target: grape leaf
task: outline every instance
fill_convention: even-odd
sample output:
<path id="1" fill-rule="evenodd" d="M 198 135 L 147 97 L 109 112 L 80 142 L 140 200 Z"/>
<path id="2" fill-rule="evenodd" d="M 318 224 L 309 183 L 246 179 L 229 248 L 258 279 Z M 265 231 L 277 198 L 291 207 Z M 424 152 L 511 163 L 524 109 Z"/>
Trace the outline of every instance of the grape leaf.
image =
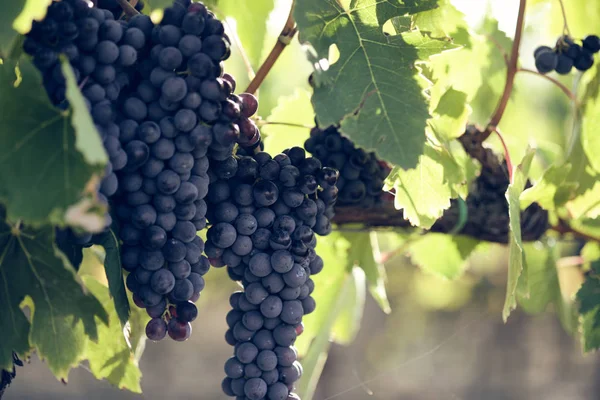
<path id="1" fill-rule="evenodd" d="M 352 268 L 350 276 L 351 282 L 347 287 L 347 292 L 341 295 L 346 298 L 343 303 L 336 307 L 337 313 L 334 324 L 331 330 L 331 335 L 330 339 L 336 343 L 343 345 L 350 345 L 354 340 L 360 328 L 364 310 L 366 297 L 366 280 L 365 271 L 361 268 L 356 266 Z"/>
<path id="2" fill-rule="evenodd" d="M 222 15 L 235 19 L 237 33 L 241 40 L 243 48 L 252 66 L 257 69 L 259 66 L 265 42 L 265 38 L 267 29 L 266 25 L 270 14 L 274 6 L 274 0 L 257 0 L 250 2 L 241 2 L 238 0 L 220 0 L 218 10 Z"/>
<path id="3" fill-rule="evenodd" d="M 323 325 L 319 325 L 318 335 L 316 336 L 302 359 L 303 373 L 296 385 L 296 393 L 304 399 L 312 399 L 326 362 L 331 344 L 330 339 L 331 332 L 339 314 L 339 310 L 341 310 L 348 301 L 352 293 L 356 291 L 355 282 L 351 273 L 344 272 L 344 274 L 339 281 L 338 288 L 334 297 L 327 316 L 323 321 Z M 304 333 L 298 340 L 303 340 Z"/>
<path id="4" fill-rule="evenodd" d="M 3 5 L 0 15 L 0 58 L 6 57 L 9 53 L 13 42 L 18 34 L 13 28 L 13 23 L 22 11 L 25 4 L 26 0 L 12 0 Z"/>
<path id="5" fill-rule="evenodd" d="M 404 218 L 409 220 L 412 225 L 427 229 L 431 227 L 449 206 L 453 191 L 453 185 L 464 185 L 464 176 L 456 172 L 462 170 L 444 149 L 436 149 L 432 145 L 427 144 L 423 155 L 420 156 L 418 165 L 415 169 L 403 170 L 397 167 L 393 170 L 387 180 L 387 184 L 395 189 L 395 208 L 404 210 Z"/>
<path id="6" fill-rule="evenodd" d="M 6 368 L 12 364 L 12 350 L 24 356 L 31 347 L 36 349 L 40 358 L 45 359 L 50 369 L 57 377 L 66 379 L 69 369 L 80 361 L 85 347 L 85 340 L 80 333 L 84 331 L 93 341 L 99 337 L 95 317 L 107 323 L 108 318 L 100 303 L 93 296 L 86 294 L 76 278 L 74 271 L 64 256 L 54 248 L 54 235 L 52 227 L 33 229 L 20 224 L 10 225 L 0 210 L 0 307 L 3 311 L 0 315 L 0 368 Z M 20 306 L 23 301 L 29 306 L 32 314 L 31 323 L 26 319 Z"/>
<path id="7" fill-rule="evenodd" d="M 464 14 L 459 11 L 451 4 L 449 0 L 438 0 L 438 5 L 435 9 L 420 12 L 414 15 L 413 20 L 413 24 L 418 27 L 421 31 L 425 31 L 430 33 L 432 37 L 452 39 L 456 30 L 467 27 L 464 21 Z"/>
<path id="8" fill-rule="evenodd" d="M 0 122 L 0 174 L 0 197 L 6 204 L 9 218 L 32 224 L 41 224 L 50 221 L 63 225 L 66 212 L 70 207 L 74 215 L 88 212 L 97 204 L 90 200 L 76 204 L 81 198 L 88 184 L 98 182 L 104 169 L 103 147 L 98 145 L 98 140 L 89 137 L 99 134 L 89 118 L 82 116 L 83 101 L 76 100 L 72 106 L 75 110 L 61 111 L 52 106 L 42 87 L 40 75 L 29 61 L 22 61 L 19 66 L 22 80 L 15 88 L 15 65 L 7 62 L 0 66 Z M 104 222 L 97 211 L 92 228 L 99 229 Z M 85 159 L 98 161 L 93 165 L 89 164 Z M 77 148 L 86 149 L 83 155 Z M 74 84 L 71 78 L 68 84 Z"/>
<path id="9" fill-rule="evenodd" d="M 579 310 L 581 314 L 584 314 L 594 310 L 600 305 L 600 279 L 595 276 L 591 276 L 587 278 L 577 294 L 577 299 L 579 302 Z"/>
<path id="10" fill-rule="evenodd" d="M 590 241 L 585 244 L 579 253 L 586 263 L 592 262 L 600 260 L 600 243 Z"/>
<path id="11" fill-rule="evenodd" d="M 557 206 L 562 206 L 564 201 L 568 197 L 568 193 L 574 189 L 572 184 L 565 183 L 566 179 L 570 172 L 572 167 L 570 164 L 559 165 L 551 165 L 544 173 L 540 179 L 531 187 L 527 189 L 521 194 L 520 199 L 521 209 L 525 209 L 535 201 L 542 207 L 547 210 L 555 210 Z"/>
<path id="12" fill-rule="evenodd" d="M 385 267 L 382 263 L 376 261 L 375 256 L 378 251 L 376 248 L 377 240 L 375 233 L 371 232 L 361 232 L 355 233 L 347 232 L 342 235 L 349 241 L 350 245 L 348 257 L 349 262 L 355 266 L 361 268 L 365 273 L 368 286 L 371 294 L 384 313 L 391 313 L 391 308 L 387 296 L 385 284 L 387 279 Z"/>
<path id="13" fill-rule="evenodd" d="M 130 312 L 130 307 L 124 283 L 122 269 L 121 267 L 119 242 L 114 232 L 111 230 L 100 235 L 99 236 L 98 244 L 104 247 L 105 253 L 104 262 L 104 266 L 111 296 L 114 302 L 114 306 L 119 319 L 122 325 L 125 325 L 129 318 Z"/>
<path id="14" fill-rule="evenodd" d="M 299 354 L 304 356 L 311 347 L 311 342 L 315 338 L 316 334 L 325 331 L 325 326 L 333 323 L 335 319 L 336 307 L 338 301 L 338 297 L 343 286 L 349 269 L 348 252 L 351 244 L 339 233 L 335 232 L 326 237 L 319 238 L 316 251 L 322 258 L 324 262 L 324 267 L 322 273 L 310 277 L 315 281 L 315 290 L 312 295 L 318 305 L 314 313 L 304 316 L 303 321 L 304 325 L 309 328 L 298 338 L 295 344 Z M 329 339 L 330 329 L 326 331 L 327 340 Z M 311 329 L 310 327 L 318 327 L 318 329 Z"/>
<path id="15" fill-rule="evenodd" d="M 464 236 L 454 236 L 445 234 L 429 233 L 411 243 L 408 249 L 412 262 L 426 272 L 449 279 L 457 279 L 463 274 L 467 266 L 467 260 L 469 256 L 475 249 L 479 242 L 475 239 Z"/>
<path id="16" fill-rule="evenodd" d="M 579 312 L 583 317 L 581 321 L 582 341 L 586 352 L 600 348 L 600 280 L 596 274 L 590 274 L 585 280 L 583 284 L 577 293 L 578 308 Z"/>
<path id="17" fill-rule="evenodd" d="M 467 103 L 467 96 L 465 92 L 458 91 L 451 87 L 441 96 L 436 108 L 432 112 L 432 117 L 428 123 L 436 137 L 445 141 L 457 138 L 462 135 L 465 131 L 469 117 L 472 111 L 470 107 Z"/>
<path id="18" fill-rule="evenodd" d="M 529 171 L 535 151 L 529 148 L 521 163 L 513 171 L 512 180 L 506 192 L 506 198 L 508 203 L 510 223 L 509 244 L 509 260 L 507 286 L 507 292 L 502 314 L 504 322 L 506 322 L 512 310 L 516 309 L 517 303 L 517 289 L 520 279 L 525 281 L 519 286 L 522 290 L 519 292 L 525 297 L 529 297 L 529 285 L 526 259 L 524 253 L 521 233 L 520 210 L 520 203 L 519 198 L 525 187 Z"/>
<path id="19" fill-rule="evenodd" d="M 583 348 L 584 352 L 589 352 L 600 348 L 600 328 L 597 327 L 600 325 L 600 305 L 591 311 L 583 315 L 581 319 L 580 326 L 580 330 L 582 333 L 582 339 Z"/>
<path id="20" fill-rule="evenodd" d="M 87 344 L 86 357 L 89 361 L 90 370 L 97 379 L 106 379 L 120 389 L 126 389 L 136 393 L 141 393 L 140 381 L 142 376 L 138 363 L 126 338 L 117 313 L 108 288 L 89 275 L 83 278 L 87 288 L 100 301 L 110 317 L 108 325 L 98 325 L 98 340 L 96 344 L 90 340 Z M 143 330 L 132 333 L 139 336 L 144 334 Z M 144 312 L 141 308 L 138 312 Z"/>
<path id="21" fill-rule="evenodd" d="M 505 51 L 509 52 L 512 46 L 513 42 L 503 31 L 499 29 L 498 21 L 490 15 L 487 15 L 477 32 L 480 35 L 472 41 L 474 62 L 481 67 L 478 74 L 473 76 L 474 81 L 479 79 L 480 84 L 475 87 L 477 90 L 470 102 L 473 112 L 470 123 L 486 124 L 496 107 L 504 87 L 506 78 L 506 66 L 503 54 L 494 46 L 496 44 L 502 47 Z M 462 62 L 462 65 L 468 65 L 470 61 L 457 59 L 454 61 Z M 464 75 L 464 82 L 468 82 L 470 75 Z M 462 87 L 457 87 L 457 89 L 465 91 Z M 461 64 L 457 64 L 459 68 Z"/>
<path id="22" fill-rule="evenodd" d="M 417 30 L 409 31 L 393 36 L 385 36 L 380 26 L 393 17 L 431 9 L 436 6 L 436 1 L 423 1 L 418 3 L 399 0 L 386 1 L 368 0 L 354 0 L 347 6 L 334 0 L 309 0 L 297 3 L 294 13 L 300 32 L 300 40 L 311 44 L 316 52 L 309 57 L 318 65 L 319 60 L 328 58 L 330 46 L 336 44 L 340 54 L 339 60 L 332 65 L 315 72 L 313 102 L 320 127 L 341 123 L 341 130 L 360 146 L 376 151 L 381 158 L 405 168 L 414 168 L 424 148 L 426 120 L 430 117 L 426 97 L 422 91 L 428 84 L 414 64 L 442 51 L 457 47 L 446 41 L 432 39 Z"/>
<path id="23" fill-rule="evenodd" d="M 84 98 L 79 88 L 72 68 L 67 59 L 61 56 L 61 68 L 67 82 L 66 89 L 66 96 L 72 109 L 72 126 L 76 133 L 76 149 L 83 155 L 86 162 L 91 165 L 96 164 L 106 165 L 108 161 L 108 156 L 104 148 L 102 140 L 99 134 L 97 134 L 93 120 L 89 112 Z M 95 128 L 90 130 L 90 126 Z"/>
<path id="24" fill-rule="evenodd" d="M 310 128 L 273 124 L 268 123 L 285 123 L 312 126 L 314 123 L 314 114 L 310 100 L 310 95 L 307 90 L 299 89 L 293 95 L 280 98 L 278 104 L 267 118 L 267 122 L 261 129 L 261 133 L 267 135 L 264 140 L 265 146 L 265 150 L 271 154 L 277 154 L 286 149 L 295 146 L 303 147 L 305 139 L 308 139 L 310 132 Z"/>
<path id="25" fill-rule="evenodd" d="M 592 188 L 588 189 L 584 193 L 568 202 L 566 206 L 569 211 L 570 215 L 573 219 L 587 218 L 594 219 L 600 215 L 600 181 L 597 181 Z"/>
<path id="26" fill-rule="evenodd" d="M 517 303 L 527 312 L 533 314 L 539 314 L 546 310 L 548 305 L 561 300 L 561 295 L 557 272 L 556 259 L 557 261 L 557 251 L 556 247 L 552 247 L 546 242 L 543 246 L 528 244 L 524 244 L 525 256 L 527 268 L 529 288 L 523 287 L 523 280 L 519 280 L 518 286 L 522 286 L 517 289 Z M 524 296 L 520 293 L 526 293 L 529 289 L 529 296 Z"/>

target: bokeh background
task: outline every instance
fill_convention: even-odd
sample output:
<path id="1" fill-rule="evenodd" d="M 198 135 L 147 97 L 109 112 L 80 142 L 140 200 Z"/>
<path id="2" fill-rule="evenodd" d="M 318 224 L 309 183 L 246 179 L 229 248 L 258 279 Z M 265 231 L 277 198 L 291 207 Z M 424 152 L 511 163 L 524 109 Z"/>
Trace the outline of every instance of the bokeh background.
<path id="1" fill-rule="evenodd" d="M 431 400 L 587 400 L 600 398 L 600 357 L 594 354 L 583 356 L 574 323 L 551 308 L 543 315 L 531 316 L 519 311 L 514 313 L 506 324 L 502 323 L 501 312 L 505 292 L 507 255 L 503 246 L 480 246 L 469 259 L 467 272 L 458 280 L 448 281 L 426 273 L 412 265 L 408 256 L 400 252 L 386 263 L 388 296 L 392 310 L 387 316 L 367 294 L 362 324 L 355 341 L 347 346 L 332 345 L 314 400 L 342 399 Z M 18 377 L 5 396 L 6 400 L 186 399 L 226 399 L 220 390 L 224 362 L 232 353 L 223 339 L 229 294 L 238 287 L 226 277 L 225 271 L 213 269 L 208 275 L 207 287 L 199 302 L 200 316 L 195 322 L 192 339 L 183 344 L 170 341 L 147 343 L 141 362 L 143 395 L 137 395 L 115 389 L 106 382 L 96 381 L 84 365 L 72 371 L 67 384 L 58 382 L 37 358 L 18 370 Z M 572 123 L 569 100 L 555 87 L 535 75 L 517 76 L 515 92 L 505 115 L 502 126 L 513 159 L 519 160 L 528 144 L 535 144 L 549 161 L 561 158 L 568 143 Z M 311 125 L 313 116 L 307 79 L 312 69 L 300 44 L 295 41 L 284 53 L 260 90 L 260 116 L 267 121 Z M 243 44 L 250 64 L 256 69 L 269 51 L 287 16 L 291 0 L 222 0 L 217 11 L 222 16 L 237 15 L 227 20 L 230 33 Z M 533 68 L 532 49 L 542 44 L 551 46 L 563 30 L 558 0 L 530 0 L 520 62 L 524 67 Z M 487 17 L 497 20 L 499 29 L 512 37 L 518 6 L 518 0 L 454 0 L 454 4 L 463 12 L 472 29 L 477 29 Z M 571 31 L 576 38 L 600 32 L 600 0 L 571 0 L 565 2 Z M 300 144 L 309 130 L 279 125 L 265 125 L 268 150 L 276 151 L 293 144 Z M 559 267 L 558 272 L 562 294 L 568 303 L 582 279 L 577 267 Z M 485 123 L 498 99 L 488 89 L 473 102 L 472 122 Z M 240 89 L 249 83 L 248 73 L 237 46 L 226 68 L 238 77 Z M 563 256 L 575 254 L 581 243 L 552 243 Z M 501 88 L 504 78 L 503 73 L 485 77 L 483 85 Z M 576 88 L 576 79 L 572 76 L 561 80 L 569 87 Z M 534 167 L 533 174 L 539 174 L 545 166 L 542 158 Z M 497 62 L 502 56 L 497 52 L 489 57 Z M 307 330 L 318 330 L 319 326 L 306 326 Z M 330 263 L 326 268 L 344 268 Z M 391 244 L 387 251 L 396 250 Z"/>

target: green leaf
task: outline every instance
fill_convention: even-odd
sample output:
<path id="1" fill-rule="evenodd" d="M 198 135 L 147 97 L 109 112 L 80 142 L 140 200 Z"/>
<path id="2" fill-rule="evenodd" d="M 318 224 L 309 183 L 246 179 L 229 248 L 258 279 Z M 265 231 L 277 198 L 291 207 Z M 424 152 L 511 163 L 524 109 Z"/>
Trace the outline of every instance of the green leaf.
<path id="1" fill-rule="evenodd" d="M 579 302 L 579 310 L 581 314 L 584 314 L 594 310 L 600 305 L 600 278 L 593 276 L 587 278 L 577 294 L 577 299 Z"/>
<path id="2" fill-rule="evenodd" d="M 328 236 L 320 238 L 316 249 L 317 254 L 324 260 L 324 269 L 320 274 L 310 277 L 314 280 L 315 286 L 315 290 L 312 295 L 317 304 L 316 311 L 304 317 L 303 322 L 306 328 L 304 332 L 298 339 L 295 344 L 299 354 L 302 356 L 311 348 L 311 343 L 314 338 L 323 331 L 328 324 L 333 324 L 332 318 L 335 319 L 336 307 L 349 267 L 348 252 L 351 244 L 342 236 L 338 233 L 334 232 Z M 329 328 L 326 333 L 328 339 L 331 332 Z"/>
<path id="3" fill-rule="evenodd" d="M 547 210 L 555 210 L 557 206 L 561 206 L 561 203 L 564 198 L 561 194 L 565 189 L 570 191 L 573 185 L 564 184 L 571 170 L 571 164 L 553 165 L 549 167 L 538 181 L 531 187 L 527 189 L 521 194 L 520 199 L 521 209 L 525 209 L 535 201 L 542 207 Z"/>
<path id="4" fill-rule="evenodd" d="M 584 193 L 568 202 L 566 206 L 569 211 L 570 217 L 574 219 L 579 219 L 583 218 L 594 219 L 600 216 L 600 181 L 597 181 L 592 188 L 588 189 Z"/>
<path id="5" fill-rule="evenodd" d="M 466 71 L 463 80 L 464 84 L 477 89 L 470 103 L 474 111 L 471 117 L 471 123 L 486 124 L 496 107 L 504 87 L 506 78 L 506 65 L 502 52 L 496 48 L 496 44 L 502 47 L 506 52 L 510 52 L 513 42 L 498 26 L 498 21 L 488 14 L 477 32 L 479 36 L 472 41 L 472 61 L 481 67 L 468 67 L 469 59 L 453 59 L 460 63 L 454 67 L 466 66 L 467 71 L 472 68 L 478 68 L 478 72 L 470 78 Z M 480 82 L 476 87 L 469 83 L 469 79 Z M 465 91 L 464 87 L 454 87 L 458 90 Z"/>
<path id="6" fill-rule="evenodd" d="M 589 74 L 594 76 L 587 85 L 581 116 L 581 138 L 582 144 L 590 163 L 595 171 L 600 172 L 600 160 L 598 157 L 600 150 L 600 139 L 597 134 L 597 128 L 600 124 L 600 97 L 598 94 L 600 83 L 600 66 L 597 65 Z"/>
<path id="7" fill-rule="evenodd" d="M 48 7 L 53 0 L 26 0 L 25 5 L 18 17 L 14 20 L 13 27 L 16 31 L 22 34 L 28 33 L 31 29 L 32 23 L 34 20 L 41 21 L 46 15 Z M 16 0 L 15 3 L 22 3 L 22 0 Z"/>
<path id="8" fill-rule="evenodd" d="M 454 33 L 460 28 L 466 27 L 464 20 L 464 15 L 453 6 L 449 0 L 438 0 L 438 3 L 437 7 L 431 10 L 420 12 L 414 15 L 412 23 L 422 31 L 425 31 L 430 33 L 432 37 L 441 38 L 446 38 L 451 39 Z"/>
<path id="9" fill-rule="evenodd" d="M 507 189 L 506 196 L 509 208 L 510 227 L 509 240 L 509 260 L 507 286 L 507 292 L 502 315 L 505 322 L 506 322 L 512 310 L 516 308 L 517 304 L 516 295 L 520 277 L 527 280 L 527 265 L 524 253 L 521 233 L 520 212 L 520 203 L 519 198 L 525 187 L 529 171 L 535 152 L 532 148 L 528 150 L 520 165 L 513 169 L 512 181 Z M 521 283 L 522 295 L 526 297 L 529 295 L 529 286 L 528 281 Z"/>
<path id="10" fill-rule="evenodd" d="M 3 4 L 2 13 L 0 13 L 0 59 L 3 55 L 10 56 L 14 46 L 18 45 L 19 41 L 18 37 L 19 33 L 24 34 L 30 31 L 33 20 L 41 20 L 45 15 L 48 7 L 52 0 L 12 0 Z"/>
<path id="11" fill-rule="evenodd" d="M 342 235 L 350 243 L 348 254 L 348 271 L 354 266 L 359 267 L 365 272 L 368 285 L 371 294 L 381 308 L 386 313 L 390 313 L 391 310 L 387 296 L 385 285 L 387 279 L 384 265 L 375 260 L 375 254 L 374 244 L 377 240 L 374 233 L 366 232 L 358 232 L 356 233 L 346 232 Z"/>
<path id="12" fill-rule="evenodd" d="M 303 89 L 298 89 L 293 95 L 280 98 L 278 104 L 267 118 L 267 123 L 261 129 L 261 133 L 265 135 L 265 150 L 271 154 L 277 154 L 286 149 L 295 146 L 304 147 L 304 141 L 310 136 L 310 128 L 299 127 L 286 125 L 280 125 L 276 123 L 284 123 L 310 126 L 314 126 L 314 112 L 310 100 L 310 93 Z"/>
<path id="13" fill-rule="evenodd" d="M 598 323 L 600 319 L 600 306 L 599 306 L 582 316 L 580 324 L 580 329 L 582 333 L 582 340 L 583 348 L 584 352 L 589 352 L 600 348 L 600 330 L 598 327 Z"/>
<path id="14" fill-rule="evenodd" d="M 25 4 L 25 0 L 13 0 L 3 4 L 2 11 L 0 14 L 0 58 L 6 57 L 9 53 L 13 42 L 18 34 L 13 28 L 13 23 L 22 11 Z"/>
<path id="15" fill-rule="evenodd" d="M 94 341 L 99 337 L 95 317 L 107 323 L 108 318 L 100 303 L 92 296 L 85 293 L 68 261 L 54 246 L 53 227 L 46 227 L 37 230 L 21 225 L 9 225 L 4 219 L 5 215 L 0 210 L 0 307 L 3 311 L 0 315 L 0 367 L 5 369 L 12 365 L 12 350 L 24 356 L 31 347 L 35 348 L 40 358 L 46 360 L 51 371 L 59 378 L 66 379 L 69 369 L 80 361 L 85 348 L 85 342 L 82 331 Z M 30 324 L 20 307 L 23 301 L 30 307 L 32 315 Z"/>
<path id="16" fill-rule="evenodd" d="M 84 226 L 93 232 L 101 229 L 104 223 L 103 212 L 96 201 L 89 199 L 80 201 L 88 184 L 98 182 L 104 169 L 104 163 L 100 161 L 91 166 L 85 159 L 101 160 L 104 151 L 101 145 L 93 149 L 89 146 L 97 146 L 98 141 L 90 137 L 98 134 L 95 127 L 82 113 L 83 102 L 75 98 L 74 111 L 60 111 L 52 106 L 43 89 L 40 76 L 31 63 L 23 60 L 19 65 L 23 81 L 15 88 L 15 65 L 7 62 L 0 66 L 0 123 L 0 177 L 0 198 L 6 204 L 9 219 L 18 220 L 37 225 L 50 221 L 57 224 L 69 223 L 75 225 L 85 220 L 81 218 L 85 213 L 89 224 Z M 84 156 L 77 148 L 87 148 Z M 77 131 L 71 125 L 74 121 Z"/>
<path id="17" fill-rule="evenodd" d="M 323 68 L 315 72 L 313 102 L 320 127 L 341 123 L 341 130 L 360 146 L 376 151 L 381 158 L 405 168 L 414 168 L 423 152 L 426 122 L 429 117 L 427 99 L 422 90 L 429 84 L 420 75 L 419 69 L 413 66 L 417 62 L 456 46 L 446 41 L 432 39 L 417 30 L 407 31 L 395 36 L 385 36 L 381 28 L 385 22 L 394 17 L 431 9 L 436 6 L 436 1 L 409 2 L 398 0 L 389 1 L 365 0 L 354 1 L 347 6 L 335 0 L 307 0 L 296 4 L 294 14 L 300 30 L 300 40 L 311 44 L 315 51 L 310 60 L 318 65 L 319 60 L 328 58 L 331 45 L 336 45 L 340 54 L 339 60 L 327 68 Z"/>
<path id="18" fill-rule="evenodd" d="M 538 314 L 546 310 L 548 305 L 561 300 L 561 295 L 556 263 L 557 255 L 556 248 L 552 247 L 545 242 L 543 246 L 528 244 L 524 245 L 527 268 L 529 288 L 523 287 L 524 281 L 521 279 L 518 284 L 517 293 L 517 302 L 527 313 Z M 527 292 L 529 289 L 529 297 L 521 294 Z"/>
<path id="19" fill-rule="evenodd" d="M 349 284 L 344 303 L 340 305 L 337 309 L 338 314 L 331 332 L 331 340 L 342 345 L 350 345 L 354 340 L 360 328 L 364 310 L 366 297 L 366 278 L 364 270 L 359 267 L 353 267 L 351 273 L 351 284 Z"/>
<path id="20" fill-rule="evenodd" d="M 458 137 L 464 134 L 470 114 L 472 110 L 467 103 L 467 96 L 465 92 L 458 91 L 451 87 L 440 98 L 436 108 L 432 113 L 433 117 L 428 123 L 437 138 L 447 141 Z"/>
<path id="21" fill-rule="evenodd" d="M 296 385 L 296 392 L 302 399 L 312 399 L 328 356 L 328 352 L 330 348 L 330 334 L 339 314 L 339 312 L 349 300 L 349 298 L 356 290 L 355 281 L 352 273 L 345 272 L 339 282 L 339 288 L 329 310 L 328 317 L 323 320 L 323 325 L 319 325 L 318 335 L 316 336 L 308 349 L 308 353 L 302 358 L 303 372 L 302 376 Z M 304 333 L 299 339 L 303 339 Z"/>
<path id="22" fill-rule="evenodd" d="M 95 125 L 86 105 L 85 100 L 78 86 L 72 67 L 66 58 L 61 55 L 61 68 L 66 80 L 66 96 L 72 109 L 72 126 L 76 133 L 76 140 L 75 144 L 77 149 L 83 156 L 86 162 L 91 165 L 97 164 L 106 165 L 108 161 L 108 156 L 104 148 L 102 140 L 95 127 Z"/>
<path id="23" fill-rule="evenodd" d="M 404 210 L 404 217 L 409 220 L 412 225 L 428 229 L 442 216 L 444 210 L 450 207 L 450 199 L 452 195 L 452 188 L 448 180 L 457 178 L 457 174 L 448 174 L 449 170 L 456 166 L 448 155 L 428 144 L 425 148 L 425 153 L 420 156 L 418 165 L 415 169 L 405 170 L 396 167 L 388 178 L 388 184 L 395 189 L 395 207 L 399 210 Z"/>
<path id="24" fill-rule="evenodd" d="M 590 241 L 585 244 L 580 253 L 583 258 L 586 262 L 592 262 L 600 260 L 600 243 Z"/>
<path id="25" fill-rule="evenodd" d="M 126 389 L 136 393 L 141 393 L 140 379 L 142 375 L 136 358 L 125 336 L 112 300 L 108 288 L 89 275 L 83 280 L 90 291 L 102 304 L 109 314 L 109 325 L 98 325 L 98 340 L 96 344 L 90 340 L 87 344 L 86 357 L 89 361 L 90 370 L 97 379 L 104 379 L 120 389 Z M 143 330 L 133 333 L 138 336 L 144 334 Z"/>
<path id="26" fill-rule="evenodd" d="M 454 236 L 445 234 L 433 233 L 429 233 L 414 241 L 408 248 L 412 262 L 426 272 L 449 279 L 457 279 L 463 274 L 467 266 L 467 260 L 469 256 L 475 249 L 479 243 L 476 239 L 464 236 Z"/>
<path id="27" fill-rule="evenodd" d="M 121 267 L 119 242 L 114 232 L 111 230 L 100 235 L 98 239 L 98 244 L 102 246 L 105 251 L 104 266 L 111 296 L 114 302 L 114 307 L 122 325 L 125 325 L 129 318 L 130 312 L 130 307 L 124 283 L 122 269 Z"/>
<path id="28" fill-rule="evenodd" d="M 219 0 L 218 12 L 226 16 L 235 19 L 237 33 L 240 38 L 245 52 L 251 64 L 255 70 L 260 66 L 261 57 L 263 52 L 267 30 L 267 22 L 270 14 L 274 7 L 274 0 L 255 0 L 251 2 L 241 2 L 238 0 Z M 286 20 L 281 20 L 282 25 Z"/>

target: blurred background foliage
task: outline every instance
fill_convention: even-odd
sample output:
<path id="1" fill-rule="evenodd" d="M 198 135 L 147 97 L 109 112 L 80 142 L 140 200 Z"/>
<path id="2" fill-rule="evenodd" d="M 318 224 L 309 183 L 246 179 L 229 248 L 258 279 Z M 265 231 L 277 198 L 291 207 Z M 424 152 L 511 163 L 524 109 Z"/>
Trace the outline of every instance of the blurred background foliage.
<path id="1" fill-rule="evenodd" d="M 299 390 L 305 400 L 351 399 L 437 399 L 466 400 L 600 399 L 600 360 L 597 355 L 582 356 L 581 346 L 564 331 L 577 335 L 577 321 L 572 310 L 574 296 L 583 279 L 580 267 L 559 261 L 580 252 L 581 244 L 550 239 L 526 245 L 527 262 L 533 272 L 530 284 L 535 286 L 535 275 L 543 276 L 543 298 L 519 299 L 520 310 L 504 325 L 501 318 L 506 283 L 507 247 L 457 237 L 429 235 L 406 231 L 382 231 L 375 233 L 344 231 L 320 239 L 317 251 L 325 259 L 325 271 L 315 278 L 317 311 L 304 319 L 305 331 L 297 344 L 306 370 Z M 105 382 L 95 382 L 83 367 L 72 372 L 68 386 L 59 385 L 37 360 L 22 370 L 6 399 L 162 399 L 221 399 L 222 363 L 232 352 L 223 339 L 229 294 L 239 287 L 229 280 L 224 270 L 214 269 L 207 275 L 207 284 L 199 303 L 200 313 L 190 343 L 147 343 L 141 363 L 143 396 L 116 391 Z M 551 162 L 564 159 L 573 124 L 570 100 L 546 80 L 531 74 L 519 74 L 501 126 L 513 160 L 520 160 L 531 143 L 539 149 L 531 173 L 537 178 Z M 465 57 L 463 75 L 479 67 L 484 78 L 468 90 L 472 112 L 468 121 L 484 125 L 492 113 L 504 85 L 505 71 L 500 45 L 510 49 L 519 0 L 455 0 L 451 3 L 464 13 L 471 31 L 478 33 L 467 48 L 441 57 Z M 308 78 L 313 69 L 302 46 L 296 39 L 283 54 L 259 90 L 260 112 L 268 152 L 276 152 L 294 145 L 302 145 L 314 121 Z M 291 0 L 218 0 L 215 12 L 225 19 L 235 46 L 225 68 L 238 79 L 238 88 L 244 88 L 269 52 L 288 14 Z M 533 49 L 541 44 L 552 45 L 562 31 L 563 23 L 558 1 L 531 0 L 528 7 L 525 32 L 521 49 L 521 66 L 533 69 Z M 573 0 L 564 2 L 572 35 L 579 37 L 600 32 L 600 0 Z M 94 254 L 87 253 L 85 273 L 104 279 Z M 568 87 L 577 90 L 577 79 L 572 75 L 558 78 Z M 490 143 L 500 153 L 500 143 L 491 138 Z M 524 315 L 547 312 L 533 318 Z"/>

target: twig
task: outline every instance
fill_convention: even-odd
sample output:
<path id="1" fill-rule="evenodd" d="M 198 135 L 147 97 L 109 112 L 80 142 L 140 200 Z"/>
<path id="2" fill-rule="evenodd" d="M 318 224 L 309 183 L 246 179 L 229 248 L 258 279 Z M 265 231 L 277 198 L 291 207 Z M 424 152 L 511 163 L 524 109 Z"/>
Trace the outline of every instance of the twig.
<path id="1" fill-rule="evenodd" d="M 509 176 L 509 180 L 512 184 L 513 182 L 513 167 L 509 151 L 503 136 L 503 135 L 497 126 L 492 129 L 496 133 L 500 140 L 504 150 L 505 161 L 506 161 Z"/>
<path id="2" fill-rule="evenodd" d="M 494 130 L 494 129 L 500 122 L 507 106 L 511 95 L 514 83 L 514 79 L 518 69 L 519 48 L 520 46 L 524 25 L 524 21 L 526 4 L 526 0 L 520 0 L 518 15 L 513 45 L 511 50 L 511 54 L 507 70 L 507 74 L 506 81 L 503 93 L 495 112 L 487 126 L 487 128 L 483 135 L 483 140 L 487 139 Z"/>
<path id="3" fill-rule="evenodd" d="M 293 0 L 288 18 L 274 46 L 268 56 L 259 69 L 246 90 L 247 93 L 255 93 L 262 83 L 287 45 L 289 44 L 296 33 L 297 29 L 293 16 L 293 13 L 295 4 L 295 0 Z"/>
<path id="4" fill-rule="evenodd" d="M 568 25 L 565 8 L 564 5 L 563 0 L 558 0 L 560 5 L 564 23 L 563 28 L 563 33 L 565 33 L 570 36 L 570 31 Z"/>
<path id="5" fill-rule="evenodd" d="M 125 14 L 129 17 L 132 17 L 136 15 L 140 14 L 135 8 L 135 7 L 126 0 L 117 0 L 117 1 L 123 10 Z"/>
<path id="6" fill-rule="evenodd" d="M 536 75 L 545 79 L 551 82 L 559 88 L 578 106 L 578 101 L 576 95 L 572 91 L 559 81 L 547 75 L 542 74 L 537 71 L 525 68 L 519 68 L 517 72 L 524 72 Z"/>
<path id="7" fill-rule="evenodd" d="M 560 219 L 557 225 L 550 226 L 550 229 L 562 235 L 569 234 L 573 235 L 577 238 L 582 239 L 586 241 L 600 242 L 600 238 L 596 237 L 580 231 L 572 227 L 564 220 Z"/>

